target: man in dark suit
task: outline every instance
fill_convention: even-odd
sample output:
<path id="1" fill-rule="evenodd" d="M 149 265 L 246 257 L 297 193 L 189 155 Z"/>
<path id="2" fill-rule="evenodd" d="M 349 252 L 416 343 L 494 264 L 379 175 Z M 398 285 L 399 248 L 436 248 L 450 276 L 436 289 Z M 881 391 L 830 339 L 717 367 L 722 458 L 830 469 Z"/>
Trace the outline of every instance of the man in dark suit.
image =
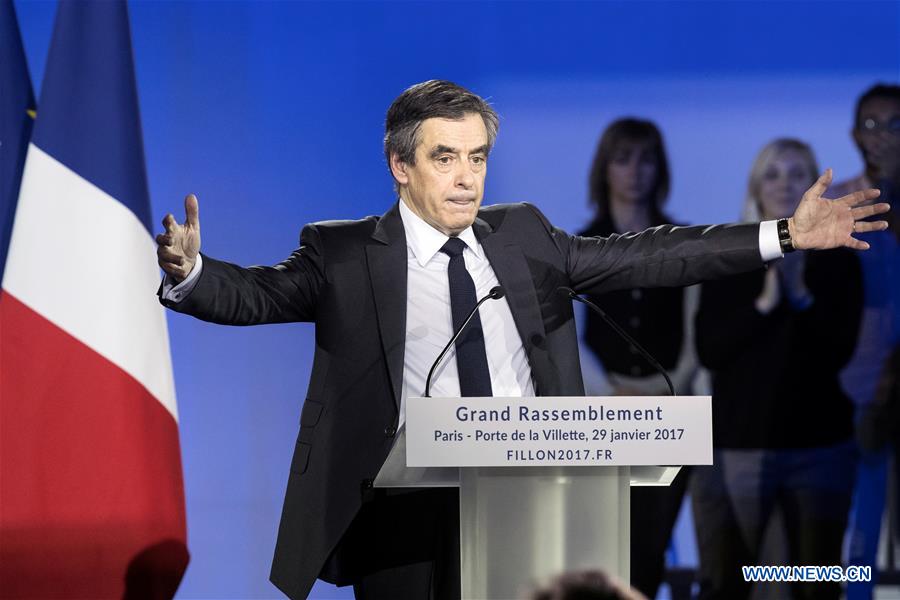
<path id="1" fill-rule="evenodd" d="M 199 206 L 193 194 L 185 200 L 186 221 L 179 225 L 170 214 L 163 221 L 166 231 L 157 237 L 159 263 L 167 275 L 159 293 L 165 306 L 212 322 L 236 325 L 304 321 L 316 323 L 316 351 L 291 469 L 270 579 L 291 598 L 305 598 L 317 577 L 342 585 L 353 584 L 358 598 L 457 598 L 459 594 L 457 498 L 455 489 L 392 494 L 370 488 L 404 419 L 404 398 L 422 394 L 427 369 L 467 312 L 495 285 L 503 285 L 506 297 L 484 305 L 471 330 L 461 337 L 433 385 L 433 395 L 583 395 L 572 306 L 556 289 L 564 285 L 591 294 L 632 287 L 676 286 L 756 268 L 791 248 L 866 247 L 851 234 L 885 227 L 856 220 L 888 210 L 886 204 L 853 208 L 878 193 L 869 189 L 833 202 L 820 198 L 830 180 L 830 171 L 809 190 L 796 214 L 784 223 L 698 227 L 661 226 L 641 233 L 597 238 L 575 238 L 552 226 L 535 207 L 525 204 L 481 207 L 488 156 L 498 129 L 497 115 L 482 98 L 448 81 L 429 81 L 409 88 L 395 100 L 387 113 L 385 151 L 399 200 L 381 217 L 310 224 L 302 230 L 300 247 L 276 266 L 243 268 L 200 255 Z"/>

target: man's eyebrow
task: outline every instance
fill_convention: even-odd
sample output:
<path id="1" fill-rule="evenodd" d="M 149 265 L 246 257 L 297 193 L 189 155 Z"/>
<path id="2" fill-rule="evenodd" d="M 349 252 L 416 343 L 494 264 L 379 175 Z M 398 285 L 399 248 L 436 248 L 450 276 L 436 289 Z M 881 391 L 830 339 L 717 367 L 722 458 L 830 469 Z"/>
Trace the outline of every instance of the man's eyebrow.
<path id="1" fill-rule="evenodd" d="M 433 148 L 429 154 L 430 158 L 436 158 L 442 154 L 458 154 L 459 150 L 450 146 L 438 145 Z M 482 154 L 486 156 L 489 154 L 490 148 L 489 144 L 485 144 L 472 150 L 470 154 Z"/>
<path id="2" fill-rule="evenodd" d="M 442 154 L 447 154 L 445 153 L 454 154 L 458 154 L 458 150 L 454 148 L 448 146 L 442 145 L 437 145 L 431 150 L 430 154 L 430 158 L 435 158 Z"/>

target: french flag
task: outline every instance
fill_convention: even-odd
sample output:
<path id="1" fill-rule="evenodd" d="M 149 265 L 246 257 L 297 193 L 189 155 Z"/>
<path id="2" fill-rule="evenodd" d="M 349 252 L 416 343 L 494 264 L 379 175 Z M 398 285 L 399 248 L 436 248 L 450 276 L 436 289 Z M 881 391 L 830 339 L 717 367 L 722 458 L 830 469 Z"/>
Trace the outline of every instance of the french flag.
<path id="1" fill-rule="evenodd" d="M 63 0 L 59 5 L 31 142 L 28 146 L 0 295 L 0 589 L 5 598 L 172 598 L 188 563 L 177 413 L 166 320 L 155 295 L 158 279 L 127 8 L 123 1 L 85 2 Z"/>

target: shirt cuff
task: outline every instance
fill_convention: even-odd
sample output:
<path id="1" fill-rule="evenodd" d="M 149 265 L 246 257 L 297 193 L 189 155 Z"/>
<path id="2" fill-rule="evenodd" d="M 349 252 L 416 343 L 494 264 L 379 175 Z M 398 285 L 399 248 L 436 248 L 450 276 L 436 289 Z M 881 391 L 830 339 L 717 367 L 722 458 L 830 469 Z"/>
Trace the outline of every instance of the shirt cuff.
<path id="1" fill-rule="evenodd" d="M 181 282 L 176 285 L 174 280 L 170 275 L 166 274 L 163 283 L 161 298 L 164 300 L 176 303 L 180 301 L 190 294 L 196 285 L 198 279 L 202 269 L 202 255 L 198 254 L 194 265 L 188 276 Z"/>
<path id="2" fill-rule="evenodd" d="M 777 220 L 762 221 L 759 226 L 759 233 L 758 238 L 760 254 L 763 262 L 768 262 L 783 257 L 778 236 L 777 225 Z"/>

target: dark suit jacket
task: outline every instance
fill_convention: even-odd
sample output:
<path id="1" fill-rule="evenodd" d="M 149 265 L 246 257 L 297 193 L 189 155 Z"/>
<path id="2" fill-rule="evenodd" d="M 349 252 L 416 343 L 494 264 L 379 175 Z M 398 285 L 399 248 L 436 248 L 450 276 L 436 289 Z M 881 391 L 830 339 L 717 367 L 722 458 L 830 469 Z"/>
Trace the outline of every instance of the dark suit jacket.
<path id="1" fill-rule="evenodd" d="M 361 574 L 334 558 L 343 535 L 361 506 L 361 490 L 375 477 L 390 450 L 397 427 L 404 359 L 407 292 L 407 245 L 397 204 L 381 217 L 310 224 L 301 232 L 301 247 L 276 266 L 243 268 L 204 256 L 204 268 L 192 293 L 178 304 L 165 303 L 172 309 L 212 322 L 236 325 L 299 321 L 315 322 L 315 357 L 290 472 L 270 580 L 291 598 L 305 598 L 317 577 L 341 584 L 351 583 Z M 641 233 L 601 238 L 577 238 L 553 227 L 536 208 L 527 204 L 484 207 L 472 226 L 503 288 L 531 367 L 537 395 L 584 395 L 571 302 L 555 291 L 562 285 L 593 294 L 631 287 L 680 286 L 761 266 L 757 225 L 697 227 L 661 226 Z"/>

